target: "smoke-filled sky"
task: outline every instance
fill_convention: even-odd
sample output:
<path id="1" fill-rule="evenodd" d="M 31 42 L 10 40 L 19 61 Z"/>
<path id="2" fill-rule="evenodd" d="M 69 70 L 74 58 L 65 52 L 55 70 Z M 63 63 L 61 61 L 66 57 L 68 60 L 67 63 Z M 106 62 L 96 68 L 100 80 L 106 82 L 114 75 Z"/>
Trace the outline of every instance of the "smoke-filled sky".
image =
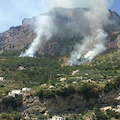
<path id="1" fill-rule="evenodd" d="M 58 6 L 71 7 L 76 7 L 80 6 L 77 1 L 80 1 L 78 0 L 70 0 L 74 2 L 70 4 L 69 0 L 0 0 L 0 32 L 3 32 L 9 29 L 9 27 L 13 26 L 17 26 L 21 24 L 23 19 L 26 18 L 30 18 L 34 16 L 38 16 L 41 13 L 49 11 L 47 10 L 49 9 L 55 6 L 56 6 L 60 7 Z M 120 15 L 120 0 L 114 0 L 112 6 L 109 8 L 115 11 Z M 84 0 L 83 1 L 82 6 L 84 5 Z M 51 1 L 53 2 L 50 2 Z M 62 2 L 63 1 L 65 2 Z"/>

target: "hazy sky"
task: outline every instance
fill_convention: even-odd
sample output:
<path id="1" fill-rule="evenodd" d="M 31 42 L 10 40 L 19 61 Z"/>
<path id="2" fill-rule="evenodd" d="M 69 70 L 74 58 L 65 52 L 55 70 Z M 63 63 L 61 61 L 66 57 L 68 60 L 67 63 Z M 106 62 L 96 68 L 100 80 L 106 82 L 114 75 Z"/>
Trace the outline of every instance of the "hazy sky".
<path id="1" fill-rule="evenodd" d="M 40 0 L 0 0 L 0 32 L 3 32 L 9 29 L 9 27 L 14 26 L 22 25 L 21 24 L 23 19 L 26 18 L 30 18 L 34 16 L 36 16 L 45 11 L 47 11 L 48 2 L 47 5 Z M 120 0 L 114 0 L 113 5 L 112 4 L 111 9 L 115 11 L 120 15 Z M 46 7 L 46 8 L 44 7 L 44 10 L 42 6 L 47 6 Z"/>

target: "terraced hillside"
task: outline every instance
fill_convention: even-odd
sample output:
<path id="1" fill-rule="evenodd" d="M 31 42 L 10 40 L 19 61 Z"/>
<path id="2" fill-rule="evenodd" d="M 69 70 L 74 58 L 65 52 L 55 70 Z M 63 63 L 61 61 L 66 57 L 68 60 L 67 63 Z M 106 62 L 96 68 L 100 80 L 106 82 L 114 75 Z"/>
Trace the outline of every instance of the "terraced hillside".
<path id="1" fill-rule="evenodd" d="M 114 49 L 106 52 L 96 57 L 92 62 L 88 63 L 78 66 L 66 66 L 67 60 L 70 58 L 67 56 L 59 56 L 55 58 L 56 57 L 49 56 L 42 58 L 44 57 L 28 58 L 29 57 L 23 58 L 18 58 L 20 51 L 7 51 L 0 55 L 0 76 L 5 78 L 4 79 L 4 83 L 1 82 L 5 87 L 1 87 L 1 89 L 5 89 L 10 87 L 10 90 L 14 88 L 21 88 L 22 86 L 26 86 L 31 87 L 38 86 L 42 84 L 53 84 L 55 85 L 56 83 L 61 84 L 60 79 L 64 78 L 68 79 L 64 81 L 64 85 L 68 84 L 72 84 L 73 80 L 81 84 L 82 81 L 89 80 L 94 81 L 97 83 L 105 83 L 108 81 L 112 80 L 117 77 L 119 77 L 120 71 L 120 50 L 118 49 Z M 72 75 L 72 72 L 76 70 L 78 70 L 78 72 L 77 73 Z M 9 87 L 6 87 L 7 84 L 5 83 L 10 83 Z"/>
<path id="2" fill-rule="evenodd" d="M 98 103 L 101 107 L 110 106 L 116 104 L 118 107 L 120 103 L 119 99 L 120 75 L 120 49 L 113 49 L 108 51 L 98 56 L 91 62 L 82 65 L 76 66 L 66 66 L 67 60 L 69 60 L 69 56 L 59 56 L 55 57 L 51 56 L 42 57 L 38 54 L 35 58 L 20 58 L 18 57 L 21 51 L 9 51 L 3 52 L 0 56 L 0 95 L 1 101 L 6 98 L 11 90 L 16 89 L 20 89 L 26 87 L 31 88 L 31 91 L 27 92 L 25 96 L 23 95 L 25 102 L 23 100 L 23 106 L 20 107 L 23 112 L 29 112 L 33 114 L 31 111 L 35 112 L 37 108 L 36 107 L 31 109 L 31 104 L 34 106 L 36 104 L 34 100 L 39 102 L 42 101 L 46 102 L 46 107 L 42 103 L 38 108 L 40 113 L 47 111 L 53 115 L 53 112 L 57 113 L 69 113 L 76 114 L 80 113 L 80 106 L 84 108 L 83 111 L 85 111 L 87 105 L 92 107 Z M 62 108 L 54 102 L 58 99 L 64 104 Z M 1 113 L 7 111 L 11 112 L 5 106 L 0 109 Z M 29 99 L 33 99 L 34 98 L 33 103 L 29 103 Z M 71 97 L 73 97 L 73 101 L 69 104 Z M 62 102 L 66 98 L 66 103 Z M 60 107 L 57 108 L 56 109 L 55 105 Z M 82 100 L 85 100 L 83 105 Z M 26 105 L 30 107 L 25 108 Z M 119 106 L 118 109 L 114 109 L 119 111 Z M 39 100 L 35 97 L 39 97 Z M 70 106 L 68 108 L 67 104 Z M 52 101 L 54 104 L 51 104 Z M 76 96 L 78 93 L 78 97 Z M 100 104 L 104 104 L 103 106 Z M 10 110 L 13 110 L 14 106 L 13 108 Z M 19 111 L 20 109 L 16 109 Z M 79 101 L 78 103 L 77 98 Z M 51 110 L 53 111 L 52 114 Z"/>

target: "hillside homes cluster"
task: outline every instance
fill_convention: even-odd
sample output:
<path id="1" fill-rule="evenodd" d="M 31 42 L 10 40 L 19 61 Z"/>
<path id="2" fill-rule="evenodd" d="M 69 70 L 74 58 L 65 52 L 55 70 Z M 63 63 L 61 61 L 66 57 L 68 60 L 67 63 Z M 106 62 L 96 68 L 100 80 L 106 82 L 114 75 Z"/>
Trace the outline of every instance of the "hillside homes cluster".
<path id="1" fill-rule="evenodd" d="M 9 95 L 7 96 L 15 97 L 15 95 L 25 95 L 27 91 L 30 91 L 30 88 L 23 88 L 20 90 L 13 90 L 7 94 Z"/>
<path id="2" fill-rule="evenodd" d="M 87 79 L 89 78 L 81 76 L 77 76 L 75 75 L 79 75 L 80 71 L 79 70 L 75 70 L 73 71 L 72 71 L 71 75 L 73 75 L 68 78 L 64 77 L 64 74 L 60 75 L 62 74 L 57 74 L 57 76 L 63 76 L 60 78 L 60 82 L 65 82 L 69 80 L 70 79 L 74 79 L 78 81 L 74 81 L 71 83 L 76 84 L 77 84 L 79 79 L 80 82 L 87 83 L 94 83 L 95 84 L 97 82 L 91 79 Z M 90 75 L 86 73 L 85 76 L 86 76 Z"/>

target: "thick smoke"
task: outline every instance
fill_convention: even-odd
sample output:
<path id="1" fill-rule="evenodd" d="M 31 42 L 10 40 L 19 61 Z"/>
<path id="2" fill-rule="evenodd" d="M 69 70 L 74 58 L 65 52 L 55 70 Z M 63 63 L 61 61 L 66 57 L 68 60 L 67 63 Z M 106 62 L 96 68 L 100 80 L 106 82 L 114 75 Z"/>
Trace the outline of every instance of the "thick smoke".
<path id="1" fill-rule="evenodd" d="M 81 18 L 79 17 L 78 16 L 77 20 L 67 23 L 67 26 L 74 34 L 79 33 L 85 35 L 86 32 L 86 35 L 82 41 L 82 43 L 77 44 L 74 49 L 75 50 L 71 53 L 71 57 L 68 63 L 70 65 L 78 64 L 82 64 L 86 62 L 90 61 L 97 55 L 105 51 L 106 49 L 104 45 L 104 41 L 105 41 L 107 35 L 103 29 L 103 25 L 107 23 L 108 21 L 109 12 L 107 6 L 108 8 L 108 3 L 110 3 L 110 0 L 86 0 L 88 1 L 82 0 L 42 0 L 42 1 L 45 6 L 43 6 L 43 9 L 47 8 L 48 10 L 55 7 L 75 8 L 76 7 L 86 8 L 88 9 L 84 12 L 83 13 Z M 37 35 L 37 36 L 33 41 L 27 50 L 19 56 L 23 57 L 27 56 L 32 57 L 36 54 L 35 53 L 42 44 L 48 41 L 51 37 L 57 33 L 57 32 L 62 31 L 64 32 L 65 29 L 59 26 L 58 28 L 54 22 L 56 18 L 57 17 L 51 14 L 43 14 L 36 18 L 36 27 L 35 31 Z M 76 24 L 78 20 L 79 22 L 80 20 L 79 24 L 80 25 Z M 60 13 L 63 14 L 63 11 Z"/>
<path id="2" fill-rule="evenodd" d="M 29 47 L 25 52 L 26 53 L 21 53 L 20 57 L 26 57 L 24 56 L 34 57 L 36 50 L 37 52 L 38 47 L 40 47 L 42 43 L 44 43 L 48 41 L 57 30 L 56 26 L 55 26 L 51 17 L 52 16 L 50 16 L 46 14 L 44 14 L 40 15 L 40 16 L 36 18 L 36 24 L 35 28 L 36 26 L 35 32 L 37 35 L 37 36 L 33 41 Z M 71 0 L 65 0 L 67 1 L 61 0 L 62 1 L 58 0 L 42 0 L 41 2 L 43 6 L 42 10 L 43 8 L 45 11 L 51 9 L 55 7 L 68 7 L 66 8 L 72 7 L 71 4 L 72 6 L 71 2 L 72 4 Z M 49 6 L 46 5 L 48 4 Z"/>
<path id="3" fill-rule="evenodd" d="M 77 65 L 82 64 L 83 64 L 83 63 L 91 61 L 95 56 L 105 51 L 106 49 L 104 45 L 104 42 L 107 36 L 107 35 L 103 29 L 103 25 L 107 22 L 108 22 L 108 20 L 109 12 L 107 8 L 107 1 L 103 0 L 91 0 L 87 3 L 89 3 L 89 11 L 88 11 L 85 13 L 84 14 L 86 18 L 87 19 L 88 19 L 90 26 L 91 32 L 90 36 L 84 38 L 82 45 L 80 44 L 76 45 L 75 49 L 71 54 L 71 58 L 69 62 L 67 63 L 70 65 L 79 64 Z"/>
<path id="4" fill-rule="evenodd" d="M 37 36 L 33 41 L 29 47 L 25 52 L 26 53 L 21 53 L 20 57 L 26 57 L 24 56 L 34 57 L 36 50 L 37 52 L 38 47 L 40 47 L 42 43 L 44 43 L 48 41 L 52 36 L 56 31 L 57 33 L 57 29 L 53 22 L 52 17 L 46 14 L 44 14 L 40 15 L 40 16 L 36 18 L 36 24 L 35 28 L 36 26 L 35 32 L 37 35 Z M 42 0 L 41 2 L 43 6 L 42 10 L 47 11 L 45 10 L 49 10 L 55 7 L 60 7 L 71 8 L 72 6 L 72 1 L 70 0 Z"/>
<path id="5" fill-rule="evenodd" d="M 44 42 L 47 42 L 50 38 L 57 30 L 50 16 L 48 15 L 42 15 L 38 17 L 37 16 L 36 23 L 36 27 L 35 31 L 37 34 L 37 36 L 34 40 L 30 46 L 25 52 L 26 53 L 23 53 L 19 56 L 22 57 L 28 56 L 30 57 L 34 57 L 35 53 L 40 45 Z"/>
<path id="6" fill-rule="evenodd" d="M 71 53 L 71 59 L 68 64 L 71 65 L 75 64 L 79 65 L 90 61 L 97 55 L 105 51 L 106 49 L 105 45 L 104 47 L 104 42 L 107 36 L 106 32 L 105 34 L 104 31 L 102 29 L 98 29 L 96 33 L 95 31 L 95 35 L 87 37 L 85 37 L 82 44 L 78 44 L 75 46 L 75 50 Z"/>

